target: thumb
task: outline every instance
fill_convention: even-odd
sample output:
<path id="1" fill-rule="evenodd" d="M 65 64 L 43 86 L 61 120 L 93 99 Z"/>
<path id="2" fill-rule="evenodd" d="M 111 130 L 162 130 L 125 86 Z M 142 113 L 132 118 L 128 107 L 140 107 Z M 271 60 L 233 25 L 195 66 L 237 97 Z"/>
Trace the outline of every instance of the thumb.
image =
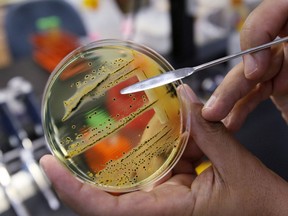
<path id="1" fill-rule="evenodd" d="M 179 89 L 181 100 L 188 104 L 190 108 L 191 132 L 191 136 L 193 140 L 207 157 L 222 176 L 232 176 L 226 172 L 232 172 L 240 166 L 246 166 L 245 163 L 248 163 L 247 157 L 252 158 L 252 155 L 239 143 L 237 141 L 221 122 L 210 122 L 204 119 L 201 114 L 201 110 L 203 105 L 197 98 L 191 88 L 186 85 L 184 85 Z"/>

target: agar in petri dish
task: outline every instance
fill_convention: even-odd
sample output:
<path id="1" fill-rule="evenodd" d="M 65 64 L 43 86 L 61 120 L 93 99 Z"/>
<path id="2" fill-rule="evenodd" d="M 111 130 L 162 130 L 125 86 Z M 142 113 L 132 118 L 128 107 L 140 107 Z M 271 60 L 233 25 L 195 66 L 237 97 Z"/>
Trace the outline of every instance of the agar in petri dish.
<path id="1" fill-rule="evenodd" d="M 42 118 L 45 137 L 52 153 L 81 181 L 92 184 L 103 190 L 111 192 L 127 192 L 152 187 L 171 170 L 180 157 L 186 145 L 190 130 L 187 118 L 183 118 L 183 114 L 186 109 L 177 94 L 176 88 L 182 82 L 177 82 L 149 90 L 126 95 L 119 94 L 121 89 L 137 82 L 173 69 L 171 65 L 162 57 L 154 51 L 144 46 L 132 42 L 117 40 L 100 40 L 79 48 L 71 53 L 61 61 L 49 78 L 45 90 L 42 103 Z"/>

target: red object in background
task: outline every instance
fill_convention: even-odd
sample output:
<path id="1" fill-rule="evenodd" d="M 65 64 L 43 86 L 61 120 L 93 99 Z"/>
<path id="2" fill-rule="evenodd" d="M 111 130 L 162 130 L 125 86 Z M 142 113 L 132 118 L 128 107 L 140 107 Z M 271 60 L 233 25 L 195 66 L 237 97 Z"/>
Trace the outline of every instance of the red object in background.
<path id="1" fill-rule="evenodd" d="M 107 98 L 106 105 L 109 112 L 112 117 L 117 121 L 125 117 L 129 116 L 132 112 L 136 112 L 140 108 L 146 103 L 148 103 L 148 99 L 144 91 L 131 94 L 126 94 L 124 95 L 120 93 L 121 89 L 137 82 L 138 82 L 138 78 L 135 76 L 115 86 L 107 91 Z M 127 129 L 136 129 L 140 130 L 145 128 L 155 113 L 153 109 L 151 109 L 140 115 L 126 126 Z"/>
<path id="2" fill-rule="evenodd" d="M 115 160 L 121 158 L 125 153 L 129 152 L 134 145 L 128 137 L 132 130 L 143 130 L 147 125 L 155 113 L 153 109 L 151 109 L 139 116 L 122 129 L 122 133 L 109 137 L 101 141 L 91 148 L 85 154 L 85 159 L 91 170 L 98 172 L 106 167 L 107 163 L 111 160 Z M 118 121 L 123 118 L 129 116 L 133 112 L 135 112 L 145 104 L 143 103 L 148 103 L 148 99 L 144 91 L 135 93 L 128 95 L 122 95 L 120 92 L 121 89 L 127 86 L 138 82 L 138 78 L 135 76 L 115 86 L 107 91 L 106 105 L 110 115 L 116 120 Z"/>
<path id="3" fill-rule="evenodd" d="M 62 59 L 68 54 L 75 49 L 80 46 L 80 44 L 77 37 L 69 33 L 58 30 L 53 30 L 45 32 L 36 34 L 32 36 L 31 40 L 33 47 L 33 56 L 34 60 L 46 70 L 51 73 Z"/>
<path id="4" fill-rule="evenodd" d="M 131 149 L 131 145 L 129 139 L 128 140 L 125 136 L 119 135 L 115 136 L 109 137 L 101 141 L 91 148 L 85 154 L 85 158 L 87 163 L 92 171 L 97 172 L 105 168 L 107 164 L 110 160 L 115 160 L 119 158 L 120 158 Z"/>

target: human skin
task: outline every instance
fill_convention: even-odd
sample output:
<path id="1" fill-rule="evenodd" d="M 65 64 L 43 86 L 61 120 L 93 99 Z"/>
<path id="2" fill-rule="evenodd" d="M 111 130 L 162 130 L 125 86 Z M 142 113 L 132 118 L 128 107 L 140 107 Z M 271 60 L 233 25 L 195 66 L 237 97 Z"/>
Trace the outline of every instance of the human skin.
<path id="1" fill-rule="evenodd" d="M 241 126 L 249 112 L 253 110 L 261 101 L 270 97 L 282 114 L 284 118 L 288 123 L 288 102 L 287 95 L 288 91 L 287 52 L 287 45 L 283 44 L 272 49 L 244 56 L 244 64 L 237 65 L 225 78 L 204 108 L 189 87 L 183 86 L 188 93 L 188 97 L 181 93 L 181 87 L 179 91 L 184 100 L 190 107 L 191 112 L 186 114 L 191 118 L 191 131 L 189 143 L 181 159 L 166 180 L 149 191 L 137 191 L 120 195 L 110 194 L 77 180 L 51 155 L 44 156 L 40 162 L 59 196 L 64 203 L 80 215 L 174 215 L 262 215 L 288 215 L 287 201 L 288 197 L 288 183 L 266 167 L 240 144 L 233 137 L 230 130 L 236 130 Z M 249 16 L 241 33 L 241 46 L 243 50 L 272 40 L 277 36 L 284 36 L 288 34 L 287 21 L 288 0 L 266 0 Z M 211 161 L 212 165 L 198 176 L 193 169 L 202 159 L 204 154 Z"/>
<path id="2" fill-rule="evenodd" d="M 288 215 L 287 201 L 288 193 L 288 183 L 267 168 L 240 144 L 236 140 L 226 128 L 222 122 L 213 122 L 205 120 L 201 114 L 203 106 L 188 86 L 184 85 L 177 89 L 182 99 L 190 108 L 190 112 L 185 114 L 191 116 L 191 131 L 189 143 L 181 159 L 165 181 L 148 191 L 137 191 L 124 194 L 111 194 L 79 181 L 51 155 L 47 155 L 41 158 L 40 162 L 61 200 L 78 214 L 84 216 L 105 215 L 109 216 L 118 215 L 174 215 L 237 215 L 262 215 Z M 200 174 L 196 175 L 194 168 L 203 158 L 203 154 L 211 161 L 212 165 Z M 184 90 L 189 93 L 183 95 Z"/>
<path id="3" fill-rule="evenodd" d="M 215 121 L 222 120 L 229 129 L 236 130 L 240 128 L 246 117 L 260 102 L 270 97 L 283 116 L 284 120 L 288 123 L 288 44 L 285 43 L 278 46 L 252 54 L 244 55 L 243 62 L 238 65 L 229 72 L 223 81 L 218 87 L 205 105 L 202 111 L 202 115 L 206 120 Z M 265 0 L 249 15 L 244 25 L 240 35 L 241 48 L 244 50 L 273 40 L 278 36 L 282 37 L 288 35 L 288 13 L 288 1 L 284 0 Z"/>

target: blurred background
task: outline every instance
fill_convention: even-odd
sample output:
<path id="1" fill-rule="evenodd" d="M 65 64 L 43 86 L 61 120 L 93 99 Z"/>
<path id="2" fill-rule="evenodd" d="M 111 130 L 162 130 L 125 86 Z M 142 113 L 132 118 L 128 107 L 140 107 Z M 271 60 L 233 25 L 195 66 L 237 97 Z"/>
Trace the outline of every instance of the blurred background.
<path id="1" fill-rule="evenodd" d="M 41 156 L 50 152 L 45 142 L 41 125 L 40 108 L 43 91 L 50 74 L 58 63 L 70 52 L 80 46 L 96 40 L 111 38 L 130 40 L 146 45 L 161 54 L 176 68 L 192 66 L 239 51 L 239 32 L 247 15 L 262 1 L 258 0 L 219 0 L 215 1 L 203 0 L 35 0 L 0 0 L 0 7 L 0 215 L 75 215 L 58 198 L 38 163 Z M 287 126 L 271 102 L 267 100 L 257 107 L 249 116 L 243 128 L 234 135 L 266 165 L 288 181 L 288 144 Z M 238 59 L 212 68 L 192 76 L 183 81 L 191 86 L 204 102 L 220 83 L 230 68 L 242 59 Z"/>

